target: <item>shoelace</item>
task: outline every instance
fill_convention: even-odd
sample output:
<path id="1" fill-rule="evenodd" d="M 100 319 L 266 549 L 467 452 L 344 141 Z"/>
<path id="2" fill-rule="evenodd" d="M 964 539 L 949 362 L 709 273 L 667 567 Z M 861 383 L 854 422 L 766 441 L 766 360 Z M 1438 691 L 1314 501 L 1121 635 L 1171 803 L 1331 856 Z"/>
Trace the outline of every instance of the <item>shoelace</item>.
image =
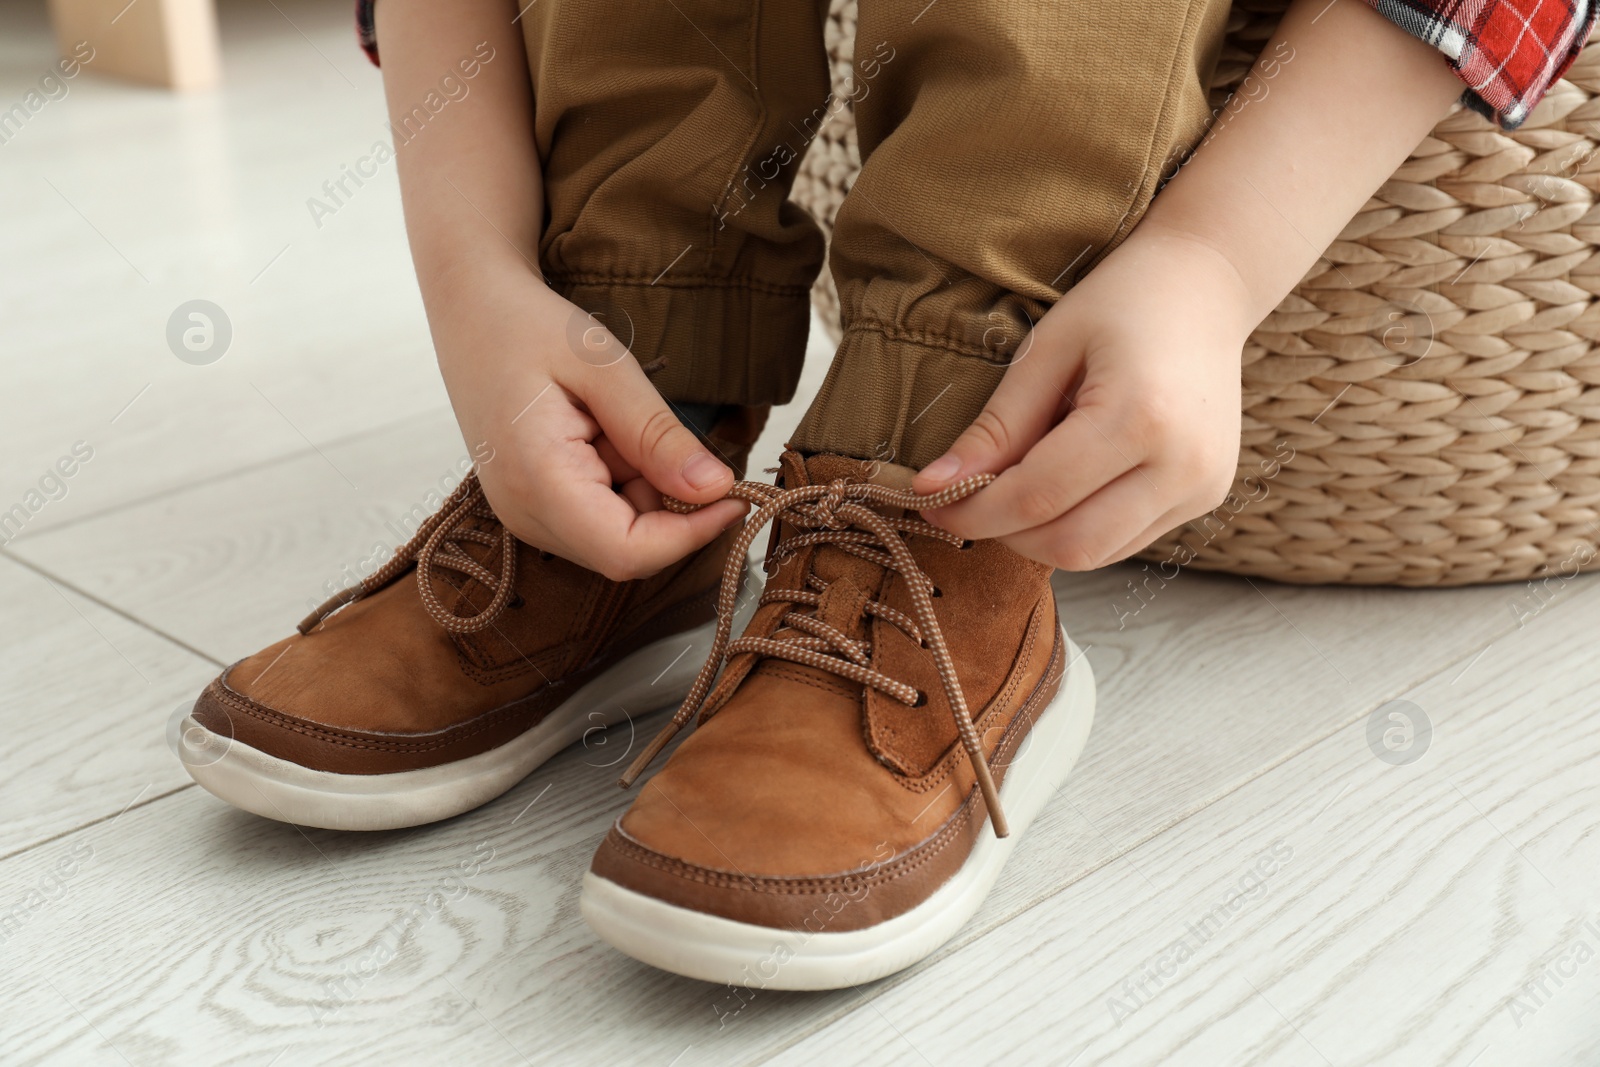
<path id="1" fill-rule="evenodd" d="M 466 634 L 489 628 L 515 594 L 517 539 L 499 522 L 485 496 L 475 472 L 469 473 L 434 514 L 424 521 L 410 540 L 379 569 L 359 583 L 336 594 L 300 622 L 297 629 L 304 636 L 334 612 L 386 586 L 414 565 L 420 594 L 425 610 L 436 623 L 451 633 Z M 461 616 L 449 609 L 434 592 L 433 579 L 440 568 L 465 574 L 493 592 L 489 604 L 474 615 Z M 501 574 L 495 575 L 460 547 L 463 542 L 501 547 Z M 490 520 L 494 533 L 468 525 L 470 519 Z"/>
<path id="2" fill-rule="evenodd" d="M 864 611 L 897 627 L 931 652 L 962 744 L 977 779 L 996 836 L 1004 838 L 1009 832 L 997 789 L 932 603 L 935 584 L 918 566 L 905 540 L 910 536 L 931 537 L 960 545 L 963 539 L 919 519 L 891 518 L 875 508 L 898 508 L 916 512 L 945 506 L 967 497 L 992 481 L 993 475 L 973 475 L 930 496 L 876 484 L 843 481 L 786 489 L 751 481 L 738 481 L 728 495 L 748 502 L 754 508 L 730 551 L 719 594 L 716 631 L 711 651 L 678 711 L 622 776 L 619 784 L 627 789 L 680 730 L 702 709 L 724 660 L 745 653 L 790 660 L 835 673 L 882 692 L 908 706 L 919 706 L 924 696 L 912 687 L 870 667 L 871 642 L 855 639 L 814 616 L 790 610 L 779 624 L 796 632 L 792 637 L 730 637 L 748 550 L 762 528 L 781 517 L 807 532 L 790 535 L 772 549 L 774 564 L 808 546 L 828 544 L 896 572 L 905 580 L 914 608 L 911 616 L 872 600 Z M 757 603 L 787 603 L 800 607 L 817 607 L 828 584 L 811 573 L 804 589 L 766 589 Z M 667 509 L 686 514 L 697 507 L 668 498 Z"/>

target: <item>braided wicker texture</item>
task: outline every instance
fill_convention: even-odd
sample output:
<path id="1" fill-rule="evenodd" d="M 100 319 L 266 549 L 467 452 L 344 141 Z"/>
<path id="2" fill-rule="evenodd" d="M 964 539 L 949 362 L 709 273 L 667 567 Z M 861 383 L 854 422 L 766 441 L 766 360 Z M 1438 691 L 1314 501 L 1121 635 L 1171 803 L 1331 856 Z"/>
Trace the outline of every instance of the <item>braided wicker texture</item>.
<path id="1" fill-rule="evenodd" d="M 801 162 L 790 199 L 805 208 L 820 225 L 831 246 L 835 217 L 861 166 L 853 111 L 838 103 L 852 99 L 854 49 L 856 30 L 856 0 L 830 0 L 830 9 L 824 28 L 826 51 L 829 59 L 834 98 L 830 103 L 831 118 L 822 124 Z M 812 302 L 836 344 L 841 337 L 839 299 L 830 271 L 824 268 L 812 290 Z"/>
<path id="2" fill-rule="evenodd" d="M 1243 434 L 1236 492 L 1222 507 L 1168 535 L 1140 555 L 1160 567 L 1191 566 L 1293 582 L 1427 586 L 1517 580 L 1600 565 L 1593 545 L 1600 528 L 1600 259 L 1600 48 L 1589 48 L 1520 128 L 1508 133 L 1464 109 L 1445 119 L 1361 211 L 1279 308 L 1251 335 L 1243 354 Z M 793 197 L 828 229 L 859 166 L 852 119 L 843 109 L 818 137 L 802 166 Z M 1238 0 L 1214 82 L 1218 105 L 1245 75 L 1274 30 L 1282 0 Z M 835 0 L 826 28 L 837 93 L 847 95 L 855 24 L 854 2 Z M 837 331 L 838 301 L 825 271 L 813 297 L 825 320 Z"/>

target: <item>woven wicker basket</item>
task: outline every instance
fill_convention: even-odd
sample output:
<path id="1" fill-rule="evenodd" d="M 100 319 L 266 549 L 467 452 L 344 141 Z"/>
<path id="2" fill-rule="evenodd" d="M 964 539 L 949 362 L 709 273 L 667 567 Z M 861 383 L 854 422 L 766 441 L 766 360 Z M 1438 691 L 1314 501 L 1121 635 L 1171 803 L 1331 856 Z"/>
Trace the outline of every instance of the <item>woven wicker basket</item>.
<path id="1" fill-rule="evenodd" d="M 1506 132 L 1467 110 L 1448 116 L 1355 218 L 1306 277 L 1250 338 L 1243 355 L 1243 430 L 1238 483 L 1229 504 L 1158 541 L 1142 558 L 1299 583 L 1446 585 L 1521 579 L 1594 567 L 1600 504 L 1600 247 L 1600 47 L 1587 49 L 1518 131 Z M 832 220 L 859 167 L 853 124 L 847 112 L 825 127 L 803 164 L 794 195 L 831 233 Z M 1274 29 L 1282 2 L 1238 0 L 1214 82 L 1217 104 L 1244 76 Z M 836 85 L 847 94 L 855 23 L 854 0 L 835 0 L 826 31 Z M 825 320 L 837 331 L 838 300 L 825 271 L 813 297 Z"/>

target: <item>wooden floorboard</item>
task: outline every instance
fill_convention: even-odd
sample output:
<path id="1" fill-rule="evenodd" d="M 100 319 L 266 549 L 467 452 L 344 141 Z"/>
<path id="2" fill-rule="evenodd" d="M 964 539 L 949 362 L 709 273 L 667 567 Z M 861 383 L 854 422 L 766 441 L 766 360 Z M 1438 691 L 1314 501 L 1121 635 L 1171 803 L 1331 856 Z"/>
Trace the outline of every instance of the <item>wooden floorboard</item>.
<path id="1" fill-rule="evenodd" d="M 592 750 L 571 751 L 498 802 L 439 827 L 373 836 L 295 830 L 232 811 L 195 789 L 125 815 L 111 833 L 94 826 L 0 865 L 0 899 L 18 898 L 80 842 L 96 850 L 70 890 L 22 931 L 17 980 L 33 1010 L 8 1018 L 0 1038 L 27 1062 L 65 1057 L 107 1040 L 139 1062 L 268 1057 L 287 1045 L 289 1062 L 391 1062 L 396 1049 L 467 1049 L 485 1062 L 520 1062 L 509 1049 L 538 1050 L 555 1061 L 673 1056 L 692 1044 L 692 1063 L 745 1062 L 844 1018 L 861 994 L 761 995 L 730 1018 L 730 991 L 679 979 L 633 963 L 599 944 L 576 917 L 577 881 L 603 828 L 627 803 L 603 767 L 632 744 L 625 729 Z M 1126 571 L 1060 581 L 1064 609 L 1101 677 L 1102 713 L 1079 772 L 1031 831 L 984 910 L 945 954 L 911 976 L 945 974 L 946 961 L 997 936 L 1060 890 L 1207 807 L 1445 664 L 1465 658 L 1506 629 L 1505 589 L 1425 593 L 1290 590 L 1185 574 L 1122 631 L 1107 607 Z M 486 849 L 494 856 L 432 915 L 426 893 Z M 274 571 L 241 552 L 236 577 L 248 603 L 271 583 Z M 87 581 L 102 569 L 79 555 L 49 560 Z M 1005 951 L 1002 965 L 1023 971 L 1038 965 L 1033 953 Z M 386 953 L 394 957 L 353 987 L 348 975 Z M 406 921 L 414 903 L 430 916 Z M 29 978 L 48 975 L 60 992 Z"/>
<path id="2" fill-rule="evenodd" d="M 1056 580 L 1063 616 L 1100 680 L 1099 720 L 1076 773 L 1036 823 L 981 912 L 949 946 L 915 970 L 856 991 L 742 995 L 637 965 L 596 941 L 577 915 L 577 886 L 597 840 L 629 799 L 612 785 L 616 764 L 659 720 L 629 724 L 559 757 L 495 803 L 436 827 L 371 836 L 298 829 L 233 811 L 188 782 L 166 745 L 165 724 L 221 665 L 285 634 L 327 587 L 403 537 L 401 522 L 465 453 L 445 406 L 387 171 L 318 228 L 305 201 L 382 134 L 378 76 L 353 49 L 346 12 L 302 0 L 225 7 L 226 86 L 212 98 L 133 93 L 87 74 L 6 146 L 0 196 L 31 207 L 1 232 L 8 342 L 19 351 L 0 399 L 0 512 L 19 500 L 80 439 L 95 451 L 0 556 L 0 726 L 9 736 L 0 801 L 0 1054 L 3 1064 L 756 1063 L 1338 1064 L 1571 1065 L 1600 1063 L 1600 964 L 1589 959 L 1535 1000 L 1519 988 L 1586 945 L 1600 953 L 1595 758 L 1595 580 L 1573 581 L 1522 630 L 1531 602 L 1519 586 L 1446 591 L 1299 589 L 1186 573 L 1163 586 L 1133 566 Z M 1145 983 L 1126 1018 L 1108 1000 L 1221 901 L 1275 841 L 1293 852 L 1174 974 Z M 1402 694 L 1434 717 L 1433 749 L 1411 766 L 1384 765 L 1367 749 L 1366 716 Z M 197 296 L 222 304 L 236 329 L 230 352 L 208 367 L 179 362 L 164 339 L 171 310 Z M 39 77 L 26 43 L 37 21 L 0 37 L 0 93 L 15 100 Z M 800 407 L 777 413 L 753 466 L 770 466 Z M 825 362 L 811 359 L 798 403 L 813 395 Z"/>
<path id="3" fill-rule="evenodd" d="M 1600 774 L 1599 660 L 1591 652 L 1600 621 L 1600 594 L 1590 582 L 1584 592 L 1491 647 L 1470 669 L 1454 664 L 1404 695 L 1432 719 L 1432 743 L 1416 763 L 1393 766 L 1374 757 L 1364 722 L 1353 724 L 1113 863 L 1070 886 L 790 1049 L 777 1063 L 860 1062 L 898 1064 L 990 1062 L 1091 1065 L 1195 1064 L 1496 1065 L 1589 1065 L 1600 1050 Z"/>
<path id="4" fill-rule="evenodd" d="M 98 603 L 4 556 L 0 556 L 0 729 L 4 734 L 4 772 L 0 774 L 0 856 L 8 855 L 191 784 L 165 743 L 165 726 L 172 713 L 216 672 L 213 664 Z"/>
<path id="5" fill-rule="evenodd" d="M 457 464 L 467 453 L 447 408 L 319 451 L 304 450 L 282 461 L 151 500 L 14 543 L 11 553 L 65 578 L 222 661 L 231 662 L 288 633 L 311 607 L 380 564 L 461 477 Z"/>

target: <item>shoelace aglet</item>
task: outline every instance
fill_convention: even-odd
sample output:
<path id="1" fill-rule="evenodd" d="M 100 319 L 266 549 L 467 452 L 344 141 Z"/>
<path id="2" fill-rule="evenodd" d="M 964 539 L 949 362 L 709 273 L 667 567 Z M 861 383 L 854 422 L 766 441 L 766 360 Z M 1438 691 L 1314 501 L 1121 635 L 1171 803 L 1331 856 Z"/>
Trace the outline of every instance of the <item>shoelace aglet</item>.
<path id="1" fill-rule="evenodd" d="M 992 828 L 997 838 L 1005 838 L 1009 836 L 1009 826 L 1002 808 L 998 792 L 987 762 L 981 758 L 971 760 L 980 790 L 984 798 Z"/>
<path id="2" fill-rule="evenodd" d="M 619 778 L 618 784 L 621 789 L 629 789 L 637 779 L 681 729 L 683 724 L 674 719 L 662 729 Z"/>
<path id="3" fill-rule="evenodd" d="M 341 608 L 359 598 L 364 592 L 364 587 L 357 585 L 342 590 L 320 605 L 297 625 L 297 630 L 302 636 L 307 635 L 329 616 Z"/>

